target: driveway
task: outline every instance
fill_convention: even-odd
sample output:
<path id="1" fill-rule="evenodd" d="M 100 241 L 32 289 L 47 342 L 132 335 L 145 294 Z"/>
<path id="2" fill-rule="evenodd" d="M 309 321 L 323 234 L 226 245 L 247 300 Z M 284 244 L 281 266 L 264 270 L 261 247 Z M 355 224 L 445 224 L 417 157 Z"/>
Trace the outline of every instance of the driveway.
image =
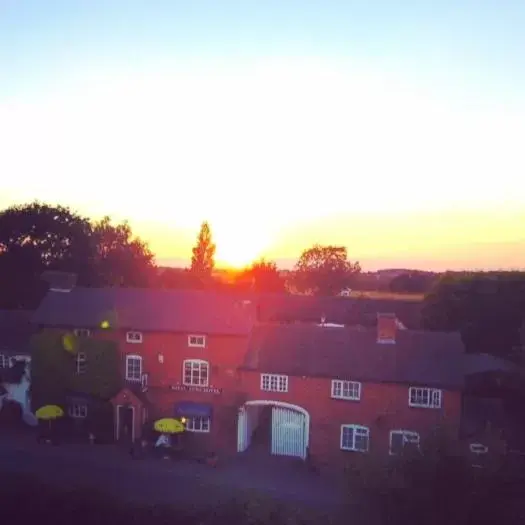
<path id="1" fill-rule="evenodd" d="M 215 468 L 192 461 L 167 461 L 151 459 L 133 461 L 124 451 L 112 446 L 66 445 L 56 446 L 38 445 L 31 439 L 11 439 L 0 436 L 0 469 L 4 475 L 11 473 L 30 473 L 46 482 L 70 487 L 74 486 L 99 489 L 126 500 L 148 504 L 179 504 L 199 507 L 216 506 L 233 499 L 245 497 L 248 490 L 281 501 L 326 512 L 337 510 L 342 500 L 338 490 L 324 479 L 284 462 L 269 460 L 266 465 L 256 465 L 240 460 Z"/>

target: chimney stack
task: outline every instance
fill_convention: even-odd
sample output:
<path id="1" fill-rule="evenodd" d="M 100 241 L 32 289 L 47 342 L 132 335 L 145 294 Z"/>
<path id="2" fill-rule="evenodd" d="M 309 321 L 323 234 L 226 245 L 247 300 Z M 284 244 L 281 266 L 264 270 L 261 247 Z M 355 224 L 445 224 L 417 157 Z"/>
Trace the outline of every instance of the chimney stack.
<path id="1" fill-rule="evenodd" d="M 396 344 L 396 335 L 398 327 L 398 321 L 395 314 L 391 313 L 377 313 L 377 343 L 384 344 Z"/>

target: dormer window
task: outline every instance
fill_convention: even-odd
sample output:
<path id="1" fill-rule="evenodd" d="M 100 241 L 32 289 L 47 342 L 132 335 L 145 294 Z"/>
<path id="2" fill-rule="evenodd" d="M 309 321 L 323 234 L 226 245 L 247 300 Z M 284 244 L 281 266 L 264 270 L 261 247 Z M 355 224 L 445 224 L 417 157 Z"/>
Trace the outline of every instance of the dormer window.
<path id="1" fill-rule="evenodd" d="M 136 344 L 144 342 L 143 341 L 143 336 L 142 332 L 134 331 L 128 331 L 126 334 L 126 342 L 128 343 L 132 343 Z"/>
<path id="2" fill-rule="evenodd" d="M 188 346 L 191 347 L 199 347 L 203 348 L 206 347 L 206 336 L 202 335 L 189 335 L 188 338 Z"/>

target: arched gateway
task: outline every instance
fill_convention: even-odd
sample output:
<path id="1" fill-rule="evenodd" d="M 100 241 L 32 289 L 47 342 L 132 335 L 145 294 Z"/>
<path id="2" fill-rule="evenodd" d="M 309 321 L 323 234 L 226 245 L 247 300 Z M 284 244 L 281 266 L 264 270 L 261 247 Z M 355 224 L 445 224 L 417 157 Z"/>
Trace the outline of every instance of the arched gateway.
<path id="1" fill-rule="evenodd" d="M 271 407 L 271 454 L 298 457 L 306 459 L 309 442 L 309 433 L 310 417 L 308 412 L 301 407 L 288 403 L 270 400 L 254 400 L 246 402 L 239 410 L 238 421 L 238 431 L 237 448 L 238 452 L 243 452 L 250 446 L 252 438 L 259 424 L 259 416 L 263 407 Z"/>

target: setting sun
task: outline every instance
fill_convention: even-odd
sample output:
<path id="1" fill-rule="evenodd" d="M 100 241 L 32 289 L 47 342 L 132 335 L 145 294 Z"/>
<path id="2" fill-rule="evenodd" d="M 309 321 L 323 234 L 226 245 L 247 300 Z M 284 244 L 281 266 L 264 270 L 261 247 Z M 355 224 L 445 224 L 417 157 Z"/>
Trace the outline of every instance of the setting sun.
<path id="1" fill-rule="evenodd" d="M 234 224 L 229 221 L 217 221 L 211 223 L 212 233 L 214 241 L 216 245 L 216 261 L 219 266 L 226 266 L 234 268 L 242 268 L 248 266 L 254 261 L 263 256 L 269 244 L 269 235 L 262 227 L 248 223 L 238 223 Z"/>

